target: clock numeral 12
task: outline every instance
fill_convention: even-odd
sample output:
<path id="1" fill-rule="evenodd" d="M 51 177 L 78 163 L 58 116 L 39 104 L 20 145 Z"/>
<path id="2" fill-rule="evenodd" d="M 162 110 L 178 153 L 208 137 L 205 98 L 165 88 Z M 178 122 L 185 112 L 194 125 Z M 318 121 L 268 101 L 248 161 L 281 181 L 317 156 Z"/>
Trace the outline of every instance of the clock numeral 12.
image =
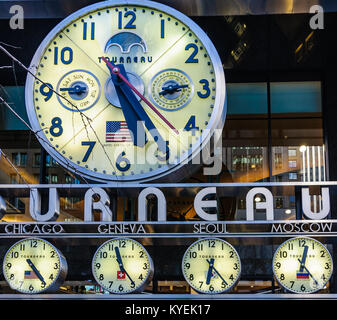
<path id="1" fill-rule="evenodd" d="M 136 19 L 136 14 L 132 11 L 128 11 L 124 14 L 124 18 L 126 18 L 129 16 L 131 16 L 131 19 L 128 21 L 124 27 L 124 29 L 136 29 L 136 26 L 133 24 Z M 123 14 L 120 10 L 118 13 L 118 29 L 123 29 Z"/>

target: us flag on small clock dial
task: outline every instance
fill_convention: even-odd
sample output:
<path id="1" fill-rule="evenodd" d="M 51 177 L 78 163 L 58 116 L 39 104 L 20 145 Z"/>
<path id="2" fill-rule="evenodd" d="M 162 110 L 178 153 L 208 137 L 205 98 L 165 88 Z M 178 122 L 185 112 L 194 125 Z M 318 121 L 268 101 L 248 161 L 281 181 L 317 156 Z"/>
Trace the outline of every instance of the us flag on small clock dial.
<path id="1" fill-rule="evenodd" d="M 132 138 L 129 131 L 126 121 L 106 121 L 106 142 L 132 142 Z"/>

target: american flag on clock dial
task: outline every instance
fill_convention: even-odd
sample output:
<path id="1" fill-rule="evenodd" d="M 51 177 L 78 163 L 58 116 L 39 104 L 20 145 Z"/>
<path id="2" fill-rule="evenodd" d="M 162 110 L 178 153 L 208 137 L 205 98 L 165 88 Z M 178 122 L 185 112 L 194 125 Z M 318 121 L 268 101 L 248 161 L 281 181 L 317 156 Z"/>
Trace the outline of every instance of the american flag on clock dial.
<path id="1" fill-rule="evenodd" d="M 126 121 L 106 121 L 106 142 L 132 142 L 132 138 L 129 131 Z"/>

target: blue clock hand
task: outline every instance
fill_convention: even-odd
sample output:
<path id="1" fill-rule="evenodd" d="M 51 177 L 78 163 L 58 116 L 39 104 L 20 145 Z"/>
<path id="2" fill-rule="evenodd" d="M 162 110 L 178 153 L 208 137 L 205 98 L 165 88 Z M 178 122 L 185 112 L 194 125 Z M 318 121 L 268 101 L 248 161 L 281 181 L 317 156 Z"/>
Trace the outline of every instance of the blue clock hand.
<path id="1" fill-rule="evenodd" d="M 115 247 L 115 249 L 117 261 L 119 263 L 120 271 L 126 274 L 131 282 L 131 284 L 135 284 L 131 277 L 130 276 L 125 269 L 123 265 L 122 259 L 120 253 L 119 248 L 117 247 Z"/>
<path id="2" fill-rule="evenodd" d="M 137 124 L 140 119 L 135 111 L 133 106 L 124 94 L 124 93 L 121 87 L 125 84 L 118 77 L 118 76 L 111 72 L 111 79 L 115 87 L 116 92 L 121 105 L 124 116 L 127 123 L 128 128 L 132 133 L 132 138 L 135 146 L 143 147 L 146 143 L 146 136 L 144 128 L 142 124 L 138 125 Z"/>
<path id="3" fill-rule="evenodd" d="M 85 90 L 86 92 L 86 87 L 82 87 L 78 85 L 74 86 L 76 87 L 66 88 L 60 88 L 60 91 L 68 91 L 68 93 L 75 94 L 80 94 L 84 92 Z"/>
<path id="4" fill-rule="evenodd" d="M 214 263 L 214 258 L 213 258 L 210 260 L 209 267 L 207 275 L 206 284 L 208 285 L 210 282 L 212 274 L 212 271 Z"/>
<path id="5" fill-rule="evenodd" d="M 134 111 L 137 115 L 139 120 L 144 122 L 147 129 L 153 137 L 157 144 L 158 144 L 158 148 L 162 153 L 166 154 L 168 151 L 168 147 L 166 141 L 162 137 L 159 132 L 145 111 L 140 103 L 135 96 L 132 90 L 124 83 L 120 83 L 119 87 L 123 93 L 125 98 L 129 101 Z M 119 65 L 120 70 L 121 74 L 125 77 L 126 73 L 123 65 Z"/>
<path id="6" fill-rule="evenodd" d="M 159 92 L 159 95 L 162 95 L 171 94 L 177 91 L 181 91 L 180 89 L 188 87 L 188 85 L 170 85 L 166 87 L 163 87 L 162 90 L 164 91 Z"/>
<path id="7" fill-rule="evenodd" d="M 305 264 L 306 258 L 307 258 L 308 246 L 304 246 L 304 252 L 303 250 L 302 260 L 300 262 L 301 266 L 299 271 L 302 272 L 303 272 L 303 268 Z"/>
<path id="8" fill-rule="evenodd" d="M 43 284 L 45 285 L 46 283 L 44 279 L 38 270 L 30 259 L 26 259 L 26 261 L 36 275 Z"/>
<path id="9" fill-rule="evenodd" d="M 214 266 L 213 264 L 213 269 L 225 284 L 225 285 L 229 285 L 227 283 L 217 270 Z M 211 263 L 211 261 L 207 259 L 207 261 L 210 265 Z"/>

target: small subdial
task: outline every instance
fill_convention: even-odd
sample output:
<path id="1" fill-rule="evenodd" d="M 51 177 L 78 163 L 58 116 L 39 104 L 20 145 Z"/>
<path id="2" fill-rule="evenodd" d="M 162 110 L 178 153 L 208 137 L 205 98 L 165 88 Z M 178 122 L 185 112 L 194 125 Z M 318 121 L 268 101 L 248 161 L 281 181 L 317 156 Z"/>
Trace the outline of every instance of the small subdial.
<path id="1" fill-rule="evenodd" d="M 99 82 L 96 76 L 90 72 L 85 70 L 73 70 L 62 77 L 58 83 L 57 88 L 57 92 L 65 98 L 59 96 L 57 97 L 61 105 L 68 110 L 76 112 L 88 110 L 90 108 L 95 105 L 99 98 L 101 93 L 101 87 Z"/>
<path id="2" fill-rule="evenodd" d="M 150 82 L 149 87 L 149 96 L 153 103 L 158 107 L 164 110 L 171 111 L 179 110 L 187 105 L 191 100 L 193 96 L 194 88 L 193 83 L 190 77 L 184 72 L 180 70 L 176 69 L 165 69 L 155 75 Z"/>

